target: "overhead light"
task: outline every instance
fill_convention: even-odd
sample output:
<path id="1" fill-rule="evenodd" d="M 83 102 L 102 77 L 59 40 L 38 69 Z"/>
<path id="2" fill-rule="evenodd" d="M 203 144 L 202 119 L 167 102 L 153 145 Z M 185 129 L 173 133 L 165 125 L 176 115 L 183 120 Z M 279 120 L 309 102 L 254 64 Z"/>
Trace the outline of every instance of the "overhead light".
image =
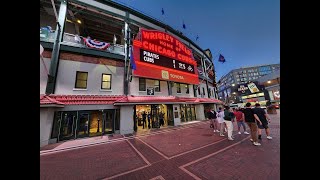
<path id="1" fill-rule="evenodd" d="M 268 82 L 267 80 L 267 83 L 271 83 L 270 79 Z"/>
<path id="2" fill-rule="evenodd" d="M 235 86 L 235 84 L 232 84 L 232 86 Z"/>
<path id="3" fill-rule="evenodd" d="M 81 24 L 81 19 L 80 21 L 78 18 L 77 23 Z"/>

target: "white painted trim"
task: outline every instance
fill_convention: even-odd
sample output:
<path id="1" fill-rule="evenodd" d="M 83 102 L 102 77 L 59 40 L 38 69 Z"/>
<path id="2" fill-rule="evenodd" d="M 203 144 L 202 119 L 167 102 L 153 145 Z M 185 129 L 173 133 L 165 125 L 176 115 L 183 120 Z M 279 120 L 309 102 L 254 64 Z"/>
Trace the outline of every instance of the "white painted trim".
<path id="1" fill-rule="evenodd" d="M 89 89 L 85 89 L 73 88 L 73 91 L 87 91 Z"/>
<path id="2" fill-rule="evenodd" d="M 112 92 L 112 89 L 108 90 L 109 89 L 100 89 L 100 91 L 107 92 Z"/>

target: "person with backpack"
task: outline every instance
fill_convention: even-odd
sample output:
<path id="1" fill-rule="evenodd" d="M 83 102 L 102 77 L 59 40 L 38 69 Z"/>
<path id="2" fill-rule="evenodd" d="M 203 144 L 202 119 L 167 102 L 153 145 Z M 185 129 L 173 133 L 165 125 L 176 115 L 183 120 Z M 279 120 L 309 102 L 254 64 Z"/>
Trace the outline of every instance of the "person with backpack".
<path id="1" fill-rule="evenodd" d="M 230 112 L 230 107 L 228 106 L 225 107 L 224 116 L 224 122 L 226 123 L 228 135 L 228 140 L 232 141 L 234 140 L 233 137 L 232 132 L 233 134 L 233 123 L 232 123 L 234 116 L 234 114 Z"/>
<path id="2" fill-rule="evenodd" d="M 257 131 L 258 127 L 257 128 L 257 123 L 261 124 L 261 121 L 259 119 L 255 119 L 253 110 L 251 108 L 251 103 L 247 102 L 243 111 L 244 115 L 244 121 L 246 122 L 250 129 L 251 138 L 250 140 L 255 146 L 259 146 L 261 145 L 258 141 L 257 135 Z"/>

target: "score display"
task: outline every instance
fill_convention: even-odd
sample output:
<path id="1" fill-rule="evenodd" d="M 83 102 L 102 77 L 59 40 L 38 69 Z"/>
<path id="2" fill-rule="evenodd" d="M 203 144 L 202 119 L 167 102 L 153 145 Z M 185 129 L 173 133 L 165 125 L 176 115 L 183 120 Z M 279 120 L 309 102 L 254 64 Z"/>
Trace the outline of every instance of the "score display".
<path id="1" fill-rule="evenodd" d="M 151 64 L 177 70 L 189 73 L 194 74 L 194 65 L 189 64 L 184 62 L 163 56 L 156 53 L 151 52 L 141 49 L 140 50 L 140 61 L 143 62 Z"/>

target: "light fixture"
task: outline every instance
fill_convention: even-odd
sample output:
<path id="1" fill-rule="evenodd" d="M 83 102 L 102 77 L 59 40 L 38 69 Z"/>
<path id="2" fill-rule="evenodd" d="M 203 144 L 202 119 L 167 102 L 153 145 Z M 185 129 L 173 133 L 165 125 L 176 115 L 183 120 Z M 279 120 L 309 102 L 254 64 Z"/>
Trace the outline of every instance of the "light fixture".
<path id="1" fill-rule="evenodd" d="M 77 23 L 81 24 L 81 19 L 80 21 L 78 18 Z"/>
<path id="2" fill-rule="evenodd" d="M 272 82 L 270 80 L 266 82 L 270 84 Z"/>
<path id="3" fill-rule="evenodd" d="M 232 84 L 232 86 L 235 86 L 235 84 Z"/>
<path id="4" fill-rule="evenodd" d="M 233 92 L 233 94 L 236 94 L 236 92 Z"/>

